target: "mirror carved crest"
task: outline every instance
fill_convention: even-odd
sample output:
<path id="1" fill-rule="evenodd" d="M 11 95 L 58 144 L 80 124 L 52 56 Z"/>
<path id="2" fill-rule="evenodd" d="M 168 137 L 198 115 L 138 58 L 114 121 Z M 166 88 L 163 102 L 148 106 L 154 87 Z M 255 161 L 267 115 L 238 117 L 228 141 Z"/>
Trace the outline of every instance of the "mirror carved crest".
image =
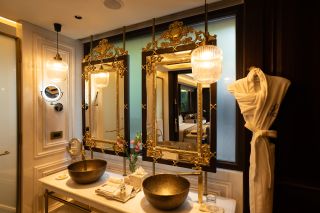
<path id="1" fill-rule="evenodd" d="M 206 36 L 205 32 L 201 31 L 198 31 L 191 27 L 187 26 L 184 25 L 182 21 L 176 21 L 169 25 L 169 26 L 168 30 L 164 32 L 160 35 L 159 39 L 156 40 L 148 43 L 144 49 L 143 47 L 143 52 L 160 49 L 169 48 L 173 48 L 175 51 L 178 46 L 185 45 L 193 45 L 196 47 L 201 46 L 199 45 L 204 45 L 206 41 Z M 216 35 L 207 35 L 208 39 L 207 42 L 213 43 L 216 39 Z"/>
<path id="2" fill-rule="evenodd" d="M 192 50 L 205 43 L 216 44 L 216 36 L 206 35 L 203 31 L 198 31 L 189 26 L 184 26 L 182 22 L 177 21 L 169 25 L 168 29 L 160 35 L 158 39 L 150 42 L 142 50 L 142 67 L 143 77 L 142 86 L 143 90 L 142 97 L 142 121 L 143 125 L 142 136 L 144 145 L 143 158 L 150 161 L 170 164 L 176 166 L 183 166 L 192 167 L 198 169 L 202 167 L 206 170 L 215 171 L 215 151 L 216 143 L 215 134 L 216 129 L 214 125 L 216 122 L 215 108 L 211 107 L 215 104 L 215 97 L 209 94 L 216 90 L 216 85 L 203 85 L 196 82 L 190 77 L 191 71 L 191 54 Z M 183 112 L 182 99 L 189 98 L 185 103 L 189 103 L 188 109 Z M 207 108 L 203 108 L 203 91 L 206 90 L 206 101 L 211 102 L 206 104 Z M 201 111 L 207 111 L 209 115 L 205 118 Z M 180 125 L 180 117 L 183 113 L 183 121 Z M 189 114 L 196 116 L 188 118 Z M 183 92 L 189 95 L 183 96 Z"/>
<path id="3" fill-rule="evenodd" d="M 109 58 L 116 58 L 120 56 L 127 55 L 128 55 L 128 51 L 124 50 L 123 48 L 117 47 L 113 44 L 108 42 L 108 39 L 102 39 L 97 46 L 92 49 L 91 53 L 90 53 L 84 57 L 83 62 L 97 61 Z"/>
<path id="4" fill-rule="evenodd" d="M 119 58 L 117 57 L 128 55 L 128 51 L 124 50 L 123 48 L 117 47 L 113 44 L 109 43 L 107 39 L 102 39 L 96 47 L 92 49 L 92 51 L 84 57 L 83 62 L 84 63 L 88 62 L 88 65 L 82 74 L 85 79 L 88 79 L 88 73 L 97 73 L 101 71 L 95 66 L 90 63 L 93 61 L 102 61 L 106 59 L 114 59 L 112 66 L 114 70 L 118 70 L 121 77 L 123 77 L 125 72 L 127 71 L 127 68 L 122 61 L 116 60 Z"/>

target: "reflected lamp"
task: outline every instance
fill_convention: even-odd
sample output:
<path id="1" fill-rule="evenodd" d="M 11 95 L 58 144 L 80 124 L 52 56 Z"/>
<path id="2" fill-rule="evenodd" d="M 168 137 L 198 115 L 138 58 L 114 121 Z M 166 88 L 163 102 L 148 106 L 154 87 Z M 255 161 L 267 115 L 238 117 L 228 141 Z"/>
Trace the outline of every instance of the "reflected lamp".
<path id="1" fill-rule="evenodd" d="M 109 79 L 110 75 L 108 71 L 104 72 L 102 72 L 94 73 L 93 76 L 95 84 L 98 88 L 103 88 L 107 87 L 109 83 Z M 103 67 L 101 64 L 100 70 L 103 71 L 104 71 Z"/>

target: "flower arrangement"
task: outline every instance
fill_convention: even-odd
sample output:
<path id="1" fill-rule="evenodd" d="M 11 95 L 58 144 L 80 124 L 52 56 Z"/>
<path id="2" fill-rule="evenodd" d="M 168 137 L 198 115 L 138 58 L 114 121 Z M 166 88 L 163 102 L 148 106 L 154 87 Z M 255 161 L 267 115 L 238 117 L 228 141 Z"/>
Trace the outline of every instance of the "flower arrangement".
<path id="1" fill-rule="evenodd" d="M 136 162 L 137 164 L 139 154 L 140 154 L 142 146 L 142 136 L 141 132 L 137 132 L 135 136 L 135 138 L 130 141 L 130 151 L 129 155 L 127 152 L 127 156 L 129 161 L 129 168 L 132 173 L 135 172 L 135 171 L 137 167 Z"/>

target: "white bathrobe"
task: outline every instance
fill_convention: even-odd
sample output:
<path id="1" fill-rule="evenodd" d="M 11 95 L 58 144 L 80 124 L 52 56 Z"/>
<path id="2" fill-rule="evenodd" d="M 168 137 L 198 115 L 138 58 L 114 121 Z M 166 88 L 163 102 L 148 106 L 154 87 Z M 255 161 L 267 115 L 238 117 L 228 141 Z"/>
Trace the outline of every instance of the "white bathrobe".
<path id="1" fill-rule="evenodd" d="M 277 132 L 269 129 L 277 115 L 280 104 L 291 82 L 283 77 L 271 76 L 265 74 L 258 68 L 252 67 L 246 78 L 240 79 L 229 85 L 228 89 L 235 97 L 246 122 L 245 127 L 249 129 L 253 134 L 251 142 L 250 168 L 249 171 L 249 187 L 250 213 L 272 213 L 273 199 L 273 188 L 275 153 L 275 148 L 274 144 L 269 143 L 269 137 L 277 138 Z"/>

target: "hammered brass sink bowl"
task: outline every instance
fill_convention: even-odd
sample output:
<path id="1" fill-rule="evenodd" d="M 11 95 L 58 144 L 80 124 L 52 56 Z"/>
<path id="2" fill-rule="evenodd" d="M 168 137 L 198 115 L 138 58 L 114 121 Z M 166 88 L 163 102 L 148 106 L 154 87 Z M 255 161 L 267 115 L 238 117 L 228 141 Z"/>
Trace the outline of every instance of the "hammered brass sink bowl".
<path id="1" fill-rule="evenodd" d="M 106 169 L 107 163 L 106 161 L 98 159 L 93 159 L 89 160 L 84 160 L 76 162 L 73 163 L 68 166 L 68 172 L 71 179 L 77 183 L 82 184 L 87 184 L 95 182 L 99 180 L 100 178 L 104 173 Z"/>
<path id="2" fill-rule="evenodd" d="M 142 184 L 144 193 L 146 198 L 150 203 L 152 205 L 156 208 L 163 210 L 171 210 L 177 208 L 183 204 L 188 195 L 190 186 L 190 182 L 185 178 L 177 175 L 169 174 L 159 174 L 157 175 L 151 176 L 145 179 Z"/>

